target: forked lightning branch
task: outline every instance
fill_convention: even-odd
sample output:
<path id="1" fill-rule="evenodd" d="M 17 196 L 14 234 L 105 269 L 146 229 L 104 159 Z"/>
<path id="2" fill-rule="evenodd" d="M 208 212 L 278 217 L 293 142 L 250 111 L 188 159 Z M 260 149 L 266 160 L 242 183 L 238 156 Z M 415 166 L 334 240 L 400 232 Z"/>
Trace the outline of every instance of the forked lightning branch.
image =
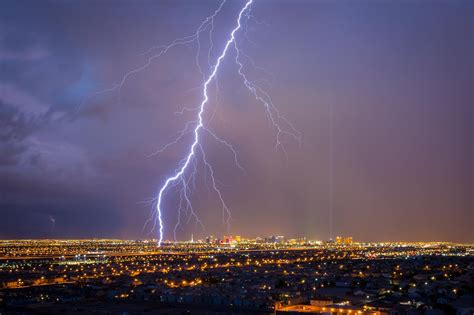
<path id="1" fill-rule="evenodd" d="M 149 49 L 145 54 L 151 54 L 146 63 L 141 66 L 126 73 L 119 82 L 110 88 L 96 93 L 89 98 L 105 93 L 120 90 L 127 81 L 134 75 L 147 68 L 157 59 L 176 47 L 193 43 L 197 43 L 196 65 L 204 81 L 200 85 L 202 92 L 200 105 L 195 108 L 197 113 L 194 119 L 188 121 L 175 139 L 164 146 L 155 153 L 158 154 L 184 140 L 186 134 L 192 133 L 193 139 L 185 156 L 179 161 L 174 172 L 165 179 L 156 196 L 153 200 L 153 206 L 150 218 L 145 224 L 151 223 L 151 231 L 158 231 L 158 242 L 160 246 L 164 238 L 165 226 L 162 212 L 171 210 L 164 207 L 164 199 L 171 189 L 176 187 L 179 198 L 179 204 L 177 208 L 177 220 L 173 232 L 176 241 L 176 231 L 181 222 L 182 213 L 193 219 L 198 223 L 203 225 L 193 206 L 192 199 L 193 188 L 191 184 L 198 171 L 196 165 L 198 158 L 204 164 L 209 176 L 210 184 L 221 205 L 223 222 L 229 229 L 231 217 L 230 208 L 226 203 L 216 178 L 214 169 L 206 157 L 206 151 L 201 141 L 203 137 L 208 136 L 231 151 L 234 157 L 234 162 L 237 167 L 242 169 L 237 157 L 237 153 L 232 144 L 223 139 L 206 124 L 205 114 L 207 105 L 209 101 L 209 89 L 211 85 L 217 78 L 221 63 L 233 53 L 233 60 L 237 67 L 237 73 L 242 80 L 242 83 L 261 105 L 271 126 L 275 132 L 275 148 L 281 150 L 286 156 L 287 154 L 283 144 L 285 137 L 289 137 L 301 144 L 301 135 L 291 123 L 281 115 L 267 92 L 253 81 L 245 71 L 246 66 L 253 66 L 254 62 L 249 55 L 242 50 L 238 42 L 246 37 L 242 30 L 246 27 L 248 20 L 254 18 L 251 14 L 253 0 L 248 0 L 244 2 L 235 18 L 232 28 L 218 57 L 212 63 L 211 52 L 214 46 L 213 40 L 214 20 L 221 12 L 222 8 L 226 5 L 226 0 L 223 0 L 210 16 L 206 17 L 193 34 L 173 40 L 167 45 L 156 46 Z M 206 74 L 199 62 L 201 51 L 201 38 L 205 33 L 210 39 L 210 46 L 207 52 L 209 73 L 206 78 Z"/>

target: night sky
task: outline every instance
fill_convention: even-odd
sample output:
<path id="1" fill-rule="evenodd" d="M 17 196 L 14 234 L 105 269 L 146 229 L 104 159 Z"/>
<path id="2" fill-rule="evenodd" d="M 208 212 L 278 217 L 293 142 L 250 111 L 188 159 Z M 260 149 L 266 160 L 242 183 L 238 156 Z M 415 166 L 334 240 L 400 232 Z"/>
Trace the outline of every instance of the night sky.
<path id="1" fill-rule="evenodd" d="M 232 214 L 230 232 L 222 222 L 222 212 L 213 193 L 208 190 L 202 164 L 192 199 L 206 230 L 187 218 L 178 230 L 179 239 L 199 238 L 208 235 L 237 234 L 247 236 L 284 235 L 326 240 L 330 237 L 332 208 L 333 235 L 352 235 L 356 241 L 431 240 L 474 242 L 473 174 L 474 112 L 474 1 L 433 1 L 336 1 L 254 0 L 251 18 L 236 39 L 258 67 L 248 69 L 248 74 L 268 91 L 279 110 L 302 134 L 302 145 L 285 138 L 287 156 L 275 147 L 275 130 L 271 128 L 262 107 L 245 88 L 237 74 L 232 51 L 218 73 L 219 91 L 213 86 L 206 119 L 213 117 L 210 127 L 235 146 L 245 173 L 235 167 L 231 153 L 208 137 L 202 138 L 209 158 L 215 168 L 216 178 Z M 201 102 L 201 79 L 196 64 L 196 44 L 175 47 L 145 70 L 129 78 L 121 91 L 90 98 L 96 92 L 113 86 L 126 72 L 144 64 L 148 56 L 141 54 L 153 46 L 168 43 L 177 37 L 189 35 L 218 7 L 219 1 L 45 1 L 3 0 L 0 4 L 0 238 L 77 238 L 90 237 L 157 238 L 144 224 L 150 213 L 150 203 L 166 177 L 172 174 L 192 141 L 190 136 L 160 156 L 149 155 L 174 138 L 196 112 L 175 113 L 185 106 L 194 107 Z M 228 1 L 215 22 L 213 61 L 220 52 L 243 1 Z M 171 239 L 176 218 L 176 192 L 170 189 L 165 202 L 165 238 Z M 204 68 L 207 64 L 206 53 L 199 59 Z M 209 46 L 203 38 L 203 49 Z"/>

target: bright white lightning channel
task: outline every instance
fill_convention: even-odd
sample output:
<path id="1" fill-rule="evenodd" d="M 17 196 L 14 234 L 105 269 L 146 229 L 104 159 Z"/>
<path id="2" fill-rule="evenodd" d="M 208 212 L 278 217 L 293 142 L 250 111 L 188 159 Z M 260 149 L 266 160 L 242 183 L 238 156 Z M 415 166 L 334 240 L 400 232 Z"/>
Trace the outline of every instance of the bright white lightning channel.
<path id="1" fill-rule="evenodd" d="M 156 208 L 159 225 L 159 241 L 158 243 L 160 246 L 163 239 L 163 225 L 161 203 L 162 205 L 163 195 L 165 191 L 171 183 L 179 179 L 183 175 L 195 153 L 196 148 L 199 143 L 199 133 L 203 126 L 203 120 L 202 116 L 204 111 L 205 105 L 208 102 L 209 98 L 207 93 L 209 85 L 216 75 L 220 65 L 226 54 L 230 46 L 235 40 L 235 34 L 241 27 L 241 20 L 243 15 L 250 7 L 253 1 L 254 0 L 248 0 L 245 5 L 240 11 L 237 20 L 237 26 L 232 31 L 221 54 L 212 68 L 212 72 L 204 83 L 203 88 L 203 99 L 200 105 L 198 116 L 198 123 L 194 130 L 194 141 L 191 146 L 188 154 L 181 167 L 175 175 L 167 179 L 159 191 L 157 199 Z"/>

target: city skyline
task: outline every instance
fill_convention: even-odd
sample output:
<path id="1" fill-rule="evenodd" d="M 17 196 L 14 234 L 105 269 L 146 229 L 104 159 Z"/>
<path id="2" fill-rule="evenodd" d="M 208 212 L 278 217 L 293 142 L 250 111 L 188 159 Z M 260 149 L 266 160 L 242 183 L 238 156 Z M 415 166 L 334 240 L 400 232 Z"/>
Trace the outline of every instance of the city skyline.
<path id="1" fill-rule="evenodd" d="M 251 65 L 248 75 L 265 87 L 280 114 L 302 134 L 301 144 L 283 136 L 284 151 L 275 145 L 275 134 L 260 105 L 241 82 L 233 51 L 222 61 L 217 84 L 210 82 L 209 110 L 205 116 L 210 128 L 232 144 L 242 168 L 222 142 L 203 139 L 207 157 L 213 163 L 216 182 L 231 213 L 228 229 L 220 201 L 210 192 L 209 172 L 201 162 L 195 163 L 198 173 L 191 198 L 202 225 L 189 213 L 177 227 L 179 191 L 167 192 L 163 214 L 165 239 L 203 238 L 207 235 L 283 235 L 321 240 L 350 235 L 360 242 L 400 241 L 439 241 L 473 243 L 474 116 L 473 97 L 474 48 L 471 29 L 473 6 L 469 1 L 387 2 L 361 1 L 255 1 L 241 31 L 235 34 Z M 157 157 L 152 154 L 171 141 L 186 124 L 196 118 L 194 108 L 202 99 L 195 43 L 175 47 L 126 81 L 120 90 L 93 97 L 98 92 L 114 86 L 129 71 L 146 64 L 150 49 L 193 33 L 222 3 L 179 1 L 174 4 L 153 1 L 108 3 L 91 1 L 85 4 L 50 1 L 4 1 L 0 11 L 0 232 L 0 239 L 57 238 L 100 238 L 145 239 L 158 238 L 147 224 L 153 199 L 190 148 L 191 137 Z M 217 60 L 246 1 L 225 2 L 214 21 L 212 45 L 203 39 L 199 64 Z"/>
<path id="2" fill-rule="evenodd" d="M 0 314 L 235 315 L 474 315 L 474 1 L 470 0 L 141 0 L 0 0 Z"/>

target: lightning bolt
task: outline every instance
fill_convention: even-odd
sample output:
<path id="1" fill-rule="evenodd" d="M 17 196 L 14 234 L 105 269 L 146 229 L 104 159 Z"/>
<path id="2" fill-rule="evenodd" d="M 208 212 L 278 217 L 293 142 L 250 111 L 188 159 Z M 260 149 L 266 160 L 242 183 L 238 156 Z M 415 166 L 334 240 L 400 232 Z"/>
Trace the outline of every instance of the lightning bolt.
<path id="1" fill-rule="evenodd" d="M 167 178 L 164 184 L 161 188 L 158 194 L 156 206 L 157 217 L 159 224 L 159 244 L 161 244 L 163 237 L 163 229 L 164 229 L 162 217 L 162 211 L 161 207 L 164 194 L 169 185 L 176 181 L 184 174 L 191 160 L 195 155 L 197 146 L 200 149 L 204 160 L 206 164 L 211 171 L 211 176 L 213 187 L 218 193 L 219 197 L 223 203 L 224 210 L 228 213 L 230 219 L 230 213 L 222 198 L 222 195 L 216 185 L 212 168 L 205 158 L 204 151 L 199 143 L 200 133 L 201 129 L 204 129 L 203 115 L 205 108 L 205 106 L 209 99 L 208 92 L 208 88 L 213 79 L 215 78 L 219 69 L 221 63 L 224 59 L 230 46 L 235 40 L 235 34 L 241 27 L 241 20 L 243 15 L 250 7 L 253 1 L 254 0 L 248 0 L 243 8 L 239 12 L 237 20 L 237 24 L 231 32 L 230 37 L 227 41 L 222 52 L 217 59 L 216 63 L 212 67 L 212 71 L 203 85 L 203 99 L 200 105 L 198 115 L 198 122 L 194 130 L 194 141 L 191 146 L 188 154 L 181 166 L 174 176 Z"/>
<path id="2" fill-rule="evenodd" d="M 217 78 L 220 66 L 230 51 L 234 51 L 235 56 L 234 60 L 237 67 L 237 72 L 247 89 L 264 108 L 269 124 L 275 131 L 276 136 L 275 149 L 279 149 L 287 156 L 284 143 L 289 136 L 301 144 L 301 135 L 296 129 L 278 110 L 267 92 L 245 73 L 245 69 L 248 64 L 255 69 L 264 71 L 239 47 L 236 36 L 239 31 L 244 30 L 242 37 L 253 44 L 248 37 L 248 20 L 253 20 L 260 24 L 250 12 L 254 0 L 246 0 L 237 17 L 235 23 L 221 52 L 214 64 L 211 64 L 211 51 L 214 45 L 212 38 L 215 17 L 219 14 L 227 0 L 222 0 L 217 9 L 201 23 L 194 33 L 188 36 L 176 39 L 166 45 L 160 45 L 152 47 L 141 55 L 151 55 L 143 65 L 126 73 L 121 80 L 110 88 L 97 92 L 83 101 L 81 105 L 103 94 L 118 91 L 119 97 L 122 88 L 129 78 L 148 68 L 154 60 L 165 54 L 174 47 L 193 43 L 197 43 L 196 64 L 203 81 L 201 85 L 193 89 L 202 89 L 202 99 L 198 107 L 185 107 L 175 114 L 184 114 L 184 112 L 197 112 L 196 118 L 187 122 L 182 130 L 178 131 L 177 137 L 149 156 L 158 155 L 179 142 L 189 133 L 193 133 L 193 139 L 188 152 L 180 161 L 172 176 L 167 177 L 156 196 L 152 201 L 153 205 L 150 217 L 145 223 L 144 229 L 152 221 L 152 231 L 156 230 L 158 225 L 158 245 L 162 245 L 164 232 L 163 213 L 163 200 L 166 193 L 172 187 L 181 187 L 178 194 L 179 198 L 177 221 L 173 231 L 175 239 L 178 227 L 181 223 L 181 212 L 186 213 L 189 221 L 192 217 L 204 230 L 204 225 L 200 220 L 192 204 L 190 195 L 195 186 L 195 178 L 198 171 L 198 158 L 202 162 L 204 169 L 204 176 L 209 173 L 209 184 L 206 178 L 205 182 L 215 192 L 221 204 L 223 221 L 230 227 L 231 213 L 219 188 L 213 167 L 207 158 L 206 153 L 200 140 L 204 135 L 208 135 L 218 143 L 232 152 L 236 167 L 244 171 L 238 159 L 237 152 L 231 144 L 217 135 L 208 125 L 214 117 L 216 110 L 205 123 L 203 116 L 210 98 L 209 93 L 209 88 L 214 82 L 216 91 L 216 100 L 219 88 Z M 210 72 L 207 78 L 199 62 L 201 47 L 201 34 L 207 31 L 209 32 L 209 47 L 207 53 L 207 62 Z"/>

